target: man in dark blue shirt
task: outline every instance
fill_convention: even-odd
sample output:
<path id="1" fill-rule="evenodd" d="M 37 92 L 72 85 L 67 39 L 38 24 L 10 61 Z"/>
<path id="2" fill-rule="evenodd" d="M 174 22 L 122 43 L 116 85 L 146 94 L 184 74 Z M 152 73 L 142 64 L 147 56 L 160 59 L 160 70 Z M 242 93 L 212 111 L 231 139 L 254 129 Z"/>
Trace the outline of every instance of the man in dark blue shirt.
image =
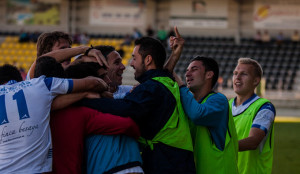
<path id="1" fill-rule="evenodd" d="M 191 138 L 188 124 L 181 105 L 178 85 L 174 80 L 170 72 L 162 69 L 166 58 L 166 52 L 164 47 L 159 40 L 148 37 L 143 37 L 135 41 L 135 47 L 132 54 L 133 58 L 131 65 L 135 70 L 135 79 L 141 84 L 123 99 L 118 100 L 102 98 L 100 99 L 87 99 L 83 100 L 82 104 L 89 107 L 105 112 L 116 114 L 122 116 L 130 116 L 139 126 L 142 136 L 141 140 L 144 145 L 142 152 L 145 173 L 195 173 L 195 169 L 192 149 Z"/>

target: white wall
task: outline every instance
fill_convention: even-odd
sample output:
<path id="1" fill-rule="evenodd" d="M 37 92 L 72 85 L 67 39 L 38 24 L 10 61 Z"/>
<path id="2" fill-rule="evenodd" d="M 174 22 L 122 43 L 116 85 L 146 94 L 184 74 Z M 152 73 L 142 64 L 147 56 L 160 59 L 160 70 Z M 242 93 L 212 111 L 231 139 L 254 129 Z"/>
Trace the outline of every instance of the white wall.
<path id="1" fill-rule="evenodd" d="M 17 32 L 24 28 L 27 31 L 47 31 L 60 30 L 68 32 L 73 32 L 77 29 L 81 32 L 86 32 L 90 34 L 132 34 L 134 26 L 124 26 L 120 27 L 114 26 L 89 26 L 89 9 L 90 4 L 89 0 L 78 0 L 75 2 L 76 8 L 71 9 L 75 11 L 69 11 L 72 4 L 70 0 L 62 0 L 61 11 L 61 24 L 58 26 L 26 26 L 6 25 L 5 20 L 6 0 L 0 0 L 0 24 L 1 26 L 0 31 L 15 31 Z M 179 28 L 180 32 L 184 35 L 213 36 L 227 36 L 232 37 L 240 35 L 243 37 L 252 37 L 256 31 L 253 27 L 253 13 L 255 0 L 228 0 L 227 9 L 227 28 L 223 29 L 209 28 L 211 29 L 199 28 Z M 190 5 L 184 5 L 172 6 L 172 3 L 178 4 L 191 3 L 191 0 L 146 0 L 147 9 L 145 15 L 145 26 L 139 26 L 139 29 L 144 33 L 148 24 L 152 25 L 154 29 L 158 29 L 164 24 L 165 29 L 169 29 L 169 20 L 175 10 L 180 14 L 191 14 L 190 10 Z M 283 0 L 256 0 L 260 2 L 283 3 Z M 270 34 L 274 36 L 278 33 L 278 30 L 269 30 Z M 283 34 L 289 35 L 293 31 L 285 30 Z M 286 0 L 290 3 L 296 3 L 300 0 Z M 217 5 L 216 5 L 215 9 L 223 8 Z M 216 12 L 216 16 L 224 14 Z M 218 0 L 223 2 L 223 0 Z"/>

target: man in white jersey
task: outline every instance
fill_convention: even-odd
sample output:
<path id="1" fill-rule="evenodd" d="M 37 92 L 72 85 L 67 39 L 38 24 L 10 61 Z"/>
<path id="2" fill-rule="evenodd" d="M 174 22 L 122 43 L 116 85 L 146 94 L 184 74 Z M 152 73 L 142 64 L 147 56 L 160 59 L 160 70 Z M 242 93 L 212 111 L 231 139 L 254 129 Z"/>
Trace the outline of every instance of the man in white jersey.
<path id="1" fill-rule="evenodd" d="M 51 171 L 52 165 L 52 151 L 51 138 L 49 124 L 49 116 L 51 103 L 55 96 L 72 92 L 93 91 L 99 91 L 107 90 L 107 84 L 101 79 L 93 77 L 73 80 L 72 79 L 46 78 L 42 75 L 41 77 L 26 81 L 18 82 L 12 81 L 0 86 L 0 169 L 1 173 L 39 173 Z"/>
<path id="2" fill-rule="evenodd" d="M 260 82 L 263 72 L 259 63 L 253 59 L 247 58 L 239 58 L 238 64 L 233 72 L 233 86 L 234 90 L 237 95 L 236 97 L 230 100 L 230 104 L 236 127 L 239 143 L 238 165 L 240 174 L 248 174 L 271 173 L 272 169 L 273 152 L 274 140 L 273 127 L 275 115 L 275 108 L 269 100 L 261 98 L 254 93 L 255 89 Z"/>

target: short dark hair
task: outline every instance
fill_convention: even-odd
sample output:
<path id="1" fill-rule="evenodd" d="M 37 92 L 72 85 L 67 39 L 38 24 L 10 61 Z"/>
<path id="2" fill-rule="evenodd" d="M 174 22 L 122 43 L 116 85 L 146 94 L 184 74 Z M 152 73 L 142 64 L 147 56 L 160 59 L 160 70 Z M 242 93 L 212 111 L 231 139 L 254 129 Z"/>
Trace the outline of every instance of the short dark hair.
<path id="1" fill-rule="evenodd" d="M 54 77 L 63 78 L 65 77 L 64 70 L 61 64 L 54 59 L 53 57 L 47 56 L 43 56 L 37 59 L 34 73 L 34 77 L 36 78 L 41 76 L 44 75 L 47 77 Z"/>
<path id="2" fill-rule="evenodd" d="M 212 79 L 212 84 L 211 88 L 213 88 L 215 85 L 218 79 L 219 75 L 219 68 L 218 64 L 213 58 L 200 56 L 197 56 L 191 59 L 190 63 L 194 61 L 201 61 L 203 65 L 205 68 L 205 72 L 209 71 L 213 71 L 214 75 Z"/>
<path id="3" fill-rule="evenodd" d="M 116 50 L 115 49 L 113 46 L 103 45 L 105 46 L 99 45 L 98 46 L 94 46 L 95 49 L 100 50 L 103 55 L 106 59 L 107 61 L 107 55 Z"/>
<path id="4" fill-rule="evenodd" d="M 69 66 L 65 71 L 66 77 L 68 78 L 72 78 L 77 79 L 84 78 L 90 76 L 98 77 L 98 70 L 101 68 L 107 68 L 104 66 L 100 66 L 99 63 L 93 62 L 80 62 L 80 63 L 73 65 Z"/>
<path id="5" fill-rule="evenodd" d="M 23 80 L 21 75 L 18 69 L 16 69 L 18 68 L 12 65 L 6 64 L 0 67 L 0 83 L 1 85 L 11 80 L 15 80 L 15 81 L 19 82 Z"/>
<path id="6" fill-rule="evenodd" d="M 59 31 L 55 31 L 53 32 L 47 32 L 43 33 L 38 37 L 37 44 L 37 57 L 39 57 L 42 55 L 52 51 L 52 47 L 53 47 L 55 43 L 60 41 L 60 39 L 63 39 L 68 41 L 70 45 L 72 44 L 72 40 L 69 34 Z"/>
<path id="7" fill-rule="evenodd" d="M 145 59 L 147 55 L 151 55 L 153 59 L 157 69 L 162 69 L 166 59 L 166 52 L 165 48 L 162 43 L 158 40 L 151 37 L 143 37 L 135 40 L 135 44 L 136 46 L 139 45 L 140 47 L 138 52 L 142 57 L 143 61 Z"/>

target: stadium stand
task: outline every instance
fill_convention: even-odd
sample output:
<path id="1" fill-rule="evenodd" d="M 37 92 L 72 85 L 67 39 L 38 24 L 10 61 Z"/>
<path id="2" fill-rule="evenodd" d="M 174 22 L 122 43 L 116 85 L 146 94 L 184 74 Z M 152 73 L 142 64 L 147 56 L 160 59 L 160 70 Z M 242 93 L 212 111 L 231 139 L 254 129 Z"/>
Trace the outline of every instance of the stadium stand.
<path id="1" fill-rule="evenodd" d="M 23 68 L 27 71 L 34 60 L 36 56 L 36 47 L 35 43 L 29 43 L 31 42 L 25 43 L 19 43 L 18 39 L 19 40 L 18 36 L 7 36 L 1 44 L 0 47 L 0 55 L 1 53 L 0 60 L 0 64 L 2 65 L 6 63 L 15 65 L 18 67 Z"/>
<path id="2" fill-rule="evenodd" d="M 179 73 L 184 80 L 185 71 L 188 65 L 189 59 L 197 55 L 204 56 L 208 56 L 216 59 L 220 66 L 220 76 L 222 76 L 225 82 L 231 79 L 232 72 L 239 57 L 250 57 L 260 62 L 264 70 L 264 76 L 266 79 L 266 89 L 277 90 L 279 89 L 284 90 L 293 90 L 296 76 L 299 69 L 300 57 L 299 51 L 300 47 L 300 43 L 295 43 L 288 41 L 278 46 L 274 41 L 266 45 L 262 44 L 256 44 L 253 39 L 242 39 L 241 44 L 235 44 L 234 40 L 233 38 L 219 37 L 190 37 L 186 37 L 186 45 L 183 52 L 182 57 L 175 68 L 175 72 Z M 223 83 L 223 87 L 228 87 L 227 83 Z"/>
<path id="3" fill-rule="evenodd" d="M 13 64 L 20 68 L 24 68 L 27 72 L 36 57 L 36 44 L 32 42 L 27 42 L 19 43 L 19 37 L 14 35 L 9 35 L 11 36 L 6 36 L 4 40 L 0 45 L 0 65 L 2 65 L 6 63 L 11 64 Z M 123 49 L 124 53 L 123 58 L 123 65 L 127 65 L 130 58 L 131 58 L 131 54 L 134 47 L 134 45 L 132 44 L 128 46 L 128 45 L 121 46 L 123 45 L 121 45 L 124 41 L 121 36 L 107 35 L 105 37 L 102 35 L 100 35 L 104 37 L 98 38 L 93 37 L 95 38 L 90 39 L 88 45 L 109 45 L 113 46 L 117 49 L 115 50 Z M 80 46 L 77 44 L 73 44 L 73 47 L 78 46 Z"/>
<path id="4" fill-rule="evenodd" d="M 208 56 L 216 59 L 220 66 L 220 75 L 224 80 L 223 87 L 225 88 L 229 87 L 227 81 L 231 79 L 232 72 L 239 57 L 250 57 L 260 62 L 264 70 L 264 76 L 266 80 L 266 89 L 275 90 L 287 90 L 289 91 L 295 89 L 295 81 L 300 64 L 300 43 L 285 41 L 282 45 L 277 45 L 276 42 L 271 42 L 267 44 L 258 44 L 252 39 L 242 38 L 240 44 L 235 43 L 234 38 L 222 37 L 211 37 L 189 36 L 185 36 L 185 46 L 181 58 L 175 68 L 175 72 L 178 73 L 181 78 L 184 79 L 186 69 L 191 58 L 197 55 Z M 36 44 L 31 42 L 21 43 L 18 42 L 18 36 L 12 35 L 6 36 L 0 47 L 0 66 L 6 63 L 15 64 L 17 67 L 24 68 L 26 72 L 36 57 Z M 124 53 L 123 58 L 123 64 L 128 65 L 134 45 L 121 45 L 125 41 L 121 35 L 105 35 L 90 35 L 90 40 L 88 45 L 110 45 L 115 46 L 116 50 L 123 49 Z M 78 46 L 76 43 L 72 46 Z"/>

